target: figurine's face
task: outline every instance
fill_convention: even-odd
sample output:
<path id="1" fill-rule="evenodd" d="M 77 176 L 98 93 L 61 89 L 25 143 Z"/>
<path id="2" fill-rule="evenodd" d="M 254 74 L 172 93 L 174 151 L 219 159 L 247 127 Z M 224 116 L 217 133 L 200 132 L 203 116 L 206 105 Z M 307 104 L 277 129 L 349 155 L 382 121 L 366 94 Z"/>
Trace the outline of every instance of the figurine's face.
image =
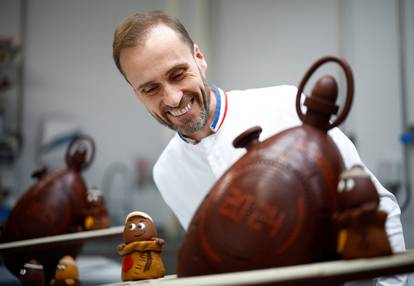
<path id="1" fill-rule="evenodd" d="M 353 169 L 340 179 L 338 185 L 337 189 L 338 193 L 338 209 L 346 209 L 358 207 L 370 203 L 378 205 L 379 201 L 377 191 L 368 173 L 364 172 L 361 168 L 354 167 Z"/>
<path id="2" fill-rule="evenodd" d="M 210 111 L 210 90 L 204 75 L 207 67 L 204 56 L 196 45 L 193 51 L 189 47 L 173 29 L 161 24 L 150 29 L 143 43 L 136 47 L 126 48 L 121 51 L 120 62 L 124 74 L 134 91 L 136 96 L 145 106 L 154 118 L 164 125 L 185 135 L 189 136 L 207 128 L 207 120 L 215 116 Z"/>
<path id="3" fill-rule="evenodd" d="M 98 207 L 103 206 L 105 205 L 104 198 L 101 192 L 92 191 L 88 191 L 87 194 L 87 201 L 88 207 Z"/>
<path id="4" fill-rule="evenodd" d="M 55 277 L 56 280 L 73 279 L 77 279 L 79 274 L 78 269 L 76 265 L 73 260 L 69 262 L 64 259 L 60 260 L 58 265 L 56 266 Z"/>
<path id="5" fill-rule="evenodd" d="M 140 216 L 130 217 L 125 225 L 124 230 L 124 240 L 126 244 L 136 241 L 140 241 L 151 240 L 152 238 L 157 236 L 156 228 L 153 222 L 146 218 Z"/>
<path id="6" fill-rule="evenodd" d="M 29 261 L 31 262 L 25 264 L 23 268 L 20 271 L 20 279 L 21 285 L 25 285 L 36 286 L 45 285 L 44 271 L 43 270 L 41 265 L 36 261 Z"/>

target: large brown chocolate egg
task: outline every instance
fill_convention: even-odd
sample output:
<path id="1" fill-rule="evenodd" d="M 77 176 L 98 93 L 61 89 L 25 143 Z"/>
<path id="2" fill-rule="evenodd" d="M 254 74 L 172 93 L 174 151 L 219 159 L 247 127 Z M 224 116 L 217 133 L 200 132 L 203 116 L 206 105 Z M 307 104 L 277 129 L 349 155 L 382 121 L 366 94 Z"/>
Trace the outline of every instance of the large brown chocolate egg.
<path id="1" fill-rule="evenodd" d="M 4 242 L 8 242 L 77 232 L 83 230 L 86 207 L 86 195 L 87 191 L 86 184 L 81 174 L 82 170 L 89 166 L 93 159 L 94 151 L 94 144 L 92 138 L 85 136 L 79 136 L 67 148 L 66 159 L 67 168 L 49 173 L 44 169 L 34 172 L 33 175 L 37 180 L 18 201 L 11 211 L 5 226 L 4 233 L 0 239 Z M 69 255 L 76 257 L 82 246 L 82 240 L 62 243 L 44 244 L 11 249 L 4 252 L 4 261 L 6 266 L 15 276 L 19 275 L 21 265 L 32 258 L 38 260 L 44 267 L 46 277 L 48 281 L 53 275 L 56 264 L 63 255 Z M 92 148 L 88 150 L 85 140 L 90 142 Z"/>
<path id="2" fill-rule="evenodd" d="M 335 229 L 331 222 L 336 206 L 338 177 L 345 167 L 342 158 L 334 142 L 326 132 L 344 120 L 349 109 L 352 98 L 352 74 L 345 63 L 335 58 L 325 58 L 315 64 L 305 77 L 298 91 L 296 109 L 301 110 L 298 106 L 304 85 L 312 72 L 322 63 L 333 60 L 341 64 L 347 73 L 348 87 L 348 95 L 345 108 L 333 123 L 329 119 L 339 108 L 334 104 L 337 96 L 336 82 L 332 77 L 326 76 L 317 81 L 310 97 L 305 99 L 306 115 L 298 114 L 305 124 L 281 132 L 262 142 L 258 140 L 261 131 L 261 127 L 252 127 L 233 141 L 234 147 L 246 147 L 247 151 L 216 183 L 201 204 L 191 222 L 180 251 L 177 270 L 178 276 L 188 276 L 266 268 L 332 260 L 337 258 Z"/>
<path id="3" fill-rule="evenodd" d="M 238 161 L 217 183 L 210 192 L 193 218 L 182 246 L 179 259 L 178 272 L 179 276 L 188 276 L 222 272 L 228 272 L 299 264 L 334 259 L 336 255 L 333 231 L 330 224 L 331 215 L 335 207 L 338 177 L 344 166 L 335 145 L 328 136 L 320 136 L 319 131 L 304 127 L 291 129 L 263 142 L 250 147 L 249 152 Z"/>

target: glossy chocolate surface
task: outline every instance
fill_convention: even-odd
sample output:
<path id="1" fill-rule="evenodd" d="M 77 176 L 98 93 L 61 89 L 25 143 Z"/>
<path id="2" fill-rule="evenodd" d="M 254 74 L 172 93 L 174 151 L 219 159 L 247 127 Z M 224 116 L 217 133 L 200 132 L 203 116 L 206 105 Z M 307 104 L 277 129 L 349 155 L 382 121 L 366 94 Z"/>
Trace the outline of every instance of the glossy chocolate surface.
<path id="1" fill-rule="evenodd" d="M 49 173 L 44 168 L 32 174 L 37 180 L 20 199 L 12 210 L 7 221 L 2 238 L 2 242 L 7 242 L 69 233 L 83 230 L 84 218 L 86 207 L 86 184 L 80 173 L 85 168 L 92 162 L 94 151 L 94 144 L 92 139 L 88 137 L 79 137 L 72 142 L 68 148 L 66 155 L 67 169 Z M 34 258 L 44 266 L 46 276 L 50 278 L 53 274 L 58 260 L 65 255 L 76 256 L 82 246 L 82 242 L 70 242 L 70 243 L 34 246 L 15 249 L 5 252 L 4 259 L 6 265 L 11 272 L 17 276 L 23 264 L 30 259 Z M 92 151 L 88 152 L 86 147 L 83 143 L 86 139 L 91 145 Z"/>
<path id="2" fill-rule="evenodd" d="M 351 70 L 344 61 L 328 56 L 316 62 L 306 74 L 298 90 L 296 109 L 304 124 L 281 132 L 262 142 L 258 140 L 261 130 L 259 126 L 247 130 L 234 140 L 235 147 L 244 147 L 248 150 L 216 183 L 201 204 L 191 222 L 180 251 L 177 272 L 178 276 L 188 276 L 266 268 L 331 260 L 337 258 L 335 229 L 331 221 L 336 208 L 338 177 L 345 167 L 342 158 L 335 144 L 326 132 L 343 121 L 348 113 L 352 102 L 353 90 L 353 80 Z M 318 80 L 309 97 L 305 98 L 306 114 L 303 114 L 299 105 L 303 89 L 310 76 L 320 65 L 333 60 L 344 68 L 348 84 L 346 104 L 334 122 L 331 117 L 338 111 L 335 101 L 337 97 L 337 86 L 334 78 L 326 76 Z"/>

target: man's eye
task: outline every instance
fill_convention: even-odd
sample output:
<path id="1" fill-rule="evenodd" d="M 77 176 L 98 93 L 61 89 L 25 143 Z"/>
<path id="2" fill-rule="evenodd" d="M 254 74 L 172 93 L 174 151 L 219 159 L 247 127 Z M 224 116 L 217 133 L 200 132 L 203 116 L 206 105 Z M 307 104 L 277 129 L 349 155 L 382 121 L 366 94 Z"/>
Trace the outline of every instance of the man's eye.
<path id="1" fill-rule="evenodd" d="M 155 94 L 158 89 L 157 87 L 150 87 L 142 89 L 142 93 L 145 95 L 148 95 Z"/>
<path id="2" fill-rule="evenodd" d="M 183 73 L 185 72 L 178 72 L 180 73 L 176 73 L 173 77 L 173 80 L 177 81 L 183 79 L 185 74 Z"/>

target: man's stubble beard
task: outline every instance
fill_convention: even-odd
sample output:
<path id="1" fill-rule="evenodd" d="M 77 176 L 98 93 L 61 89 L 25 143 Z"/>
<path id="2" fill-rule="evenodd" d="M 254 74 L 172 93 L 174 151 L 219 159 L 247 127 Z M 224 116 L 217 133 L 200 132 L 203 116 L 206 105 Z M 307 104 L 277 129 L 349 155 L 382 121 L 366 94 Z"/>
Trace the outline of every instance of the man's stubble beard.
<path id="1" fill-rule="evenodd" d="M 210 110 L 210 89 L 206 80 L 202 75 L 203 84 L 204 88 L 200 89 L 201 95 L 201 99 L 198 95 L 194 97 L 194 102 L 191 104 L 195 104 L 196 100 L 199 104 L 201 109 L 200 117 L 196 120 L 192 118 L 185 122 L 183 126 L 176 126 L 169 121 L 167 115 L 163 118 L 160 116 L 150 111 L 150 112 L 155 119 L 163 125 L 179 133 L 184 135 L 194 133 L 202 129 L 206 124 L 209 116 Z M 184 94 L 183 98 L 186 96 Z"/>

